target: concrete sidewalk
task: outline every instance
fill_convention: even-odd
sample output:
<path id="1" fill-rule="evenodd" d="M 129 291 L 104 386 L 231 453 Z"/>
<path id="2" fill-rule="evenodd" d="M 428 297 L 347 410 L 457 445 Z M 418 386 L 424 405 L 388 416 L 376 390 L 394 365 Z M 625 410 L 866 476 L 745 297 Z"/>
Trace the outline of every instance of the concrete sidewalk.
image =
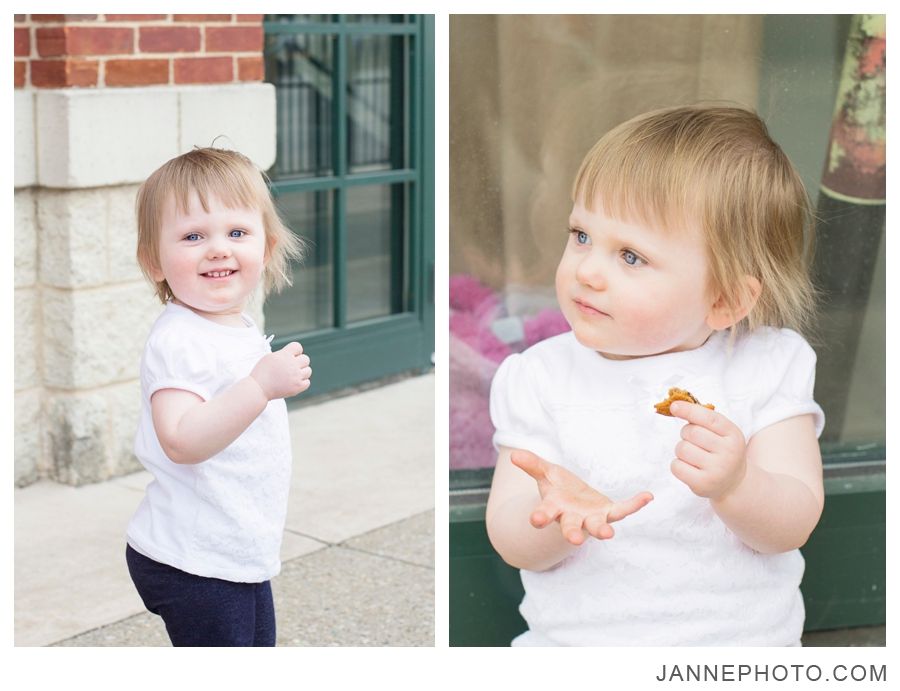
<path id="1" fill-rule="evenodd" d="M 273 580 L 279 645 L 434 645 L 434 378 L 431 373 L 342 398 L 300 408 L 290 413 L 295 462 L 282 556 L 283 572 Z M 124 559 L 124 531 L 150 477 L 145 471 L 104 483 L 76 488 L 45 481 L 15 491 L 15 645 L 20 646 L 147 646 L 170 645 L 160 618 L 145 611 L 128 575 Z"/>

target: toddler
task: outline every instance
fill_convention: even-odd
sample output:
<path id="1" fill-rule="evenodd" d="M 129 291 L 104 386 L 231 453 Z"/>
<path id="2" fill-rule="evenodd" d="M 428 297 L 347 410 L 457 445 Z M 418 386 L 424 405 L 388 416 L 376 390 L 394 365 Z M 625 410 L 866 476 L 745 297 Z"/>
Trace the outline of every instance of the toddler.
<path id="1" fill-rule="evenodd" d="M 137 194 L 138 262 L 166 307 L 150 331 L 141 362 L 142 407 L 134 454 L 154 477 L 127 528 L 126 558 L 131 577 L 147 609 L 161 616 L 174 646 L 274 646 L 275 621 L 270 579 L 280 571 L 279 552 L 285 520 L 291 468 L 291 448 L 285 399 L 309 388 L 309 359 L 295 341 L 274 354 L 252 319 L 243 312 L 252 293 L 262 283 L 265 290 L 278 289 L 289 282 L 289 261 L 301 257 L 301 242 L 280 221 L 264 177 L 249 159 L 234 151 L 200 147 L 167 162 L 146 180 Z"/>
<path id="2" fill-rule="evenodd" d="M 556 276 L 557 300 L 572 330 L 507 358 L 496 373 L 491 390 L 491 413 L 499 455 L 485 517 L 491 542 L 504 560 L 520 569 L 525 595 L 520 610 L 529 627 L 512 645 L 734 645 L 799 646 L 805 616 L 799 586 L 805 565 L 799 551 L 818 521 L 825 501 L 818 438 L 824 426 L 824 413 L 812 398 L 816 355 L 800 334 L 812 317 L 814 293 L 808 274 L 811 237 L 809 202 L 797 172 L 754 113 L 734 107 L 695 106 L 664 109 L 639 116 L 611 130 L 589 151 L 575 179 L 566 243 Z M 672 403 L 670 418 L 657 414 L 654 407 L 676 385 L 716 409 L 685 402 Z"/>

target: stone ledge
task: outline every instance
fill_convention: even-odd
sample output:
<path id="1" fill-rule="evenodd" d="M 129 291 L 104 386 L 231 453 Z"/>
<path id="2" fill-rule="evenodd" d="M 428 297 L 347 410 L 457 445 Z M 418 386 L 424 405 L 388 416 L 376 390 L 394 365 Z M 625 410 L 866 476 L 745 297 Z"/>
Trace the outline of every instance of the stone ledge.
<path id="1" fill-rule="evenodd" d="M 16 120 L 15 186 L 20 187 L 33 185 L 67 189 L 140 183 L 163 162 L 198 145 L 205 146 L 221 135 L 220 145 L 238 149 L 265 170 L 275 161 L 275 87 L 266 83 L 243 83 L 231 85 L 129 88 L 94 90 L 66 89 L 16 92 L 15 106 Z"/>

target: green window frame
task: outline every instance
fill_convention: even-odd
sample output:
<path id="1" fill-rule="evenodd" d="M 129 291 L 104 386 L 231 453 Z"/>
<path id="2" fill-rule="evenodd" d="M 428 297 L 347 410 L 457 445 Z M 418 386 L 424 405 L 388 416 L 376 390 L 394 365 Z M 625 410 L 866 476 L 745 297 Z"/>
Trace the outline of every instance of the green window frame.
<path id="1" fill-rule="evenodd" d="M 293 340 L 300 340 L 314 363 L 314 382 L 304 398 L 408 371 L 427 371 L 434 364 L 434 18 L 430 15 L 267 15 L 263 25 L 266 36 L 300 35 L 320 37 L 329 43 L 331 63 L 322 73 L 330 75 L 330 141 L 316 143 L 330 157 L 330 170 L 316 169 L 312 175 L 279 174 L 278 165 L 270 171 L 271 189 L 277 202 L 291 193 L 323 193 L 331 212 L 324 228 L 316 228 L 317 238 L 328 244 L 333 270 L 329 278 L 330 306 L 321 326 L 277 334 L 272 344 L 274 350 Z M 399 89 L 392 87 L 392 97 L 405 110 L 398 136 L 393 124 L 391 138 L 401 137 L 402 159 L 393 156 L 388 170 L 354 170 L 350 164 L 351 130 L 348 117 L 348 67 L 352 41 L 368 37 L 404 37 L 401 51 L 392 51 L 390 64 L 403 75 Z M 390 191 L 391 254 L 402 258 L 391 270 L 390 289 L 391 314 L 354 320 L 348 308 L 348 284 L 353 278 L 348 271 L 348 199 L 357 192 L 380 187 Z M 283 137 L 291 137 L 292 128 L 278 127 L 279 151 L 284 151 Z M 277 98 L 288 100 L 275 83 Z"/>

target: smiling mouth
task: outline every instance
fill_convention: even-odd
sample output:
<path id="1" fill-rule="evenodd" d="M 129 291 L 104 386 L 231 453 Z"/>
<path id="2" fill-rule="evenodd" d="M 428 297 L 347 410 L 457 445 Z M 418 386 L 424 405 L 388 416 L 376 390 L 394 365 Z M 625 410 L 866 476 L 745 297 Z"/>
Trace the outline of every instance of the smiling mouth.
<path id="1" fill-rule="evenodd" d="M 205 277 L 212 278 L 222 278 L 227 277 L 236 272 L 236 270 L 222 270 L 218 271 L 214 271 L 208 272 L 201 274 Z"/>

